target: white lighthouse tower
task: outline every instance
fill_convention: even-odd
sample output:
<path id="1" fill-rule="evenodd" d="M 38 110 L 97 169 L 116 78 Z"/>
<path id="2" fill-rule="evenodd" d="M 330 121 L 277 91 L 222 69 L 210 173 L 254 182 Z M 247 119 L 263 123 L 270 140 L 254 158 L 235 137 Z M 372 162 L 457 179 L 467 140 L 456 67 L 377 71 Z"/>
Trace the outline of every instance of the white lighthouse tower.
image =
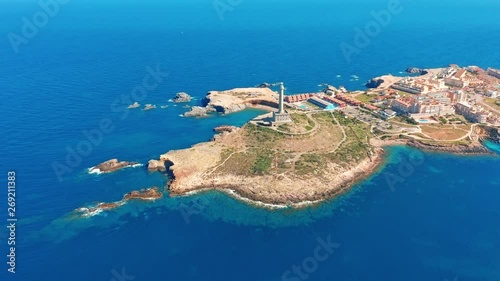
<path id="1" fill-rule="evenodd" d="M 273 112 L 273 125 L 279 125 L 285 123 L 291 122 L 292 121 L 289 114 L 284 110 L 284 99 L 285 89 L 284 84 L 285 83 L 281 82 L 280 83 L 276 83 L 280 85 L 280 89 L 278 101 L 279 105 L 278 110 L 278 112 Z"/>
<path id="2" fill-rule="evenodd" d="M 285 113 L 284 110 L 284 93 L 285 89 L 284 84 L 282 81 L 280 84 L 279 102 L 279 109 L 278 113 L 281 114 Z"/>

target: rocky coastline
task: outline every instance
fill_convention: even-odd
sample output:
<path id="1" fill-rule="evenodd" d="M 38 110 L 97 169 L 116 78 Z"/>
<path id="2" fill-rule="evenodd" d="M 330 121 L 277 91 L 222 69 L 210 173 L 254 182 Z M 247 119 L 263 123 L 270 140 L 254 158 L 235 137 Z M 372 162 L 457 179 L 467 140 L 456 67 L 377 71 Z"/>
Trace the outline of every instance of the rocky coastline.
<path id="1" fill-rule="evenodd" d="M 406 146 L 418 149 L 429 152 L 438 152 L 459 155 L 493 155 L 495 154 L 480 143 L 482 142 L 475 142 L 468 144 L 460 144 L 438 143 L 428 143 L 413 139 L 390 139 L 386 140 L 372 139 L 371 142 L 374 145 L 379 147 L 394 146 Z"/>
<path id="2" fill-rule="evenodd" d="M 377 88 L 384 83 L 384 80 L 381 78 L 372 78 L 374 79 L 370 79 L 364 86 L 370 89 L 375 89 Z"/>
<path id="3" fill-rule="evenodd" d="M 204 192 L 214 190 L 222 192 L 234 198 L 248 203 L 254 205 L 270 209 L 283 208 L 294 208 L 299 209 L 326 201 L 334 198 L 348 191 L 352 186 L 374 174 L 383 164 L 385 157 L 385 153 L 382 149 L 378 149 L 372 158 L 361 162 L 351 169 L 346 169 L 337 177 L 331 178 L 332 182 L 323 190 L 306 194 L 282 194 L 278 192 L 274 193 L 262 194 L 248 188 L 249 184 L 256 184 L 260 186 L 266 182 L 270 181 L 283 180 L 283 178 L 275 177 L 266 178 L 263 182 L 256 177 L 249 177 L 238 180 L 246 182 L 243 184 L 235 184 L 230 182 L 235 178 L 228 177 L 228 181 L 223 180 L 218 180 L 212 183 L 201 183 L 195 186 L 179 186 L 174 178 L 169 184 L 170 196 L 186 196 L 200 192 Z M 307 178 L 300 184 L 307 185 L 311 178 Z M 175 162 L 171 171 L 174 176 L 176 175 Z"/>
<path id="4" fill-rule="evenodd" d="M 295 174 L 295 166 L 291 172 L 252 174 L 243 174 L 233 173 L 233 169 L 238 170 L 238 161 L 219 171 L 234 154 L 243 153 L 246 158 L 249 150 L 258 148 L 255 143 L 248 142 L 248 138 L 256 140 L 253 133 L 246 128 L 250 123 L 241 128 L 230 126 L 220 126 L 213 129 L 218 134 L 209 142 L 201 143 L 187 149 L 171 151 L 149 161 L 147 168 L 150 173 L 165 173 L 170 179 L 165 186 L 171 196 L 185 196 L 195 193 L 216 190 L 242 201 L 266 208 L 300 208 L 328 200 L 350 189 L 354 184 L 367 178 L 383 165 L 385 157 L 384 146 L 402 145 L 426 151 L 448 153 L 460 155 L 488 155 L 495 154 L 482 145 L 481 141 L 486 139 L 500 142 L 500 129 L 480 125 L 474 136 L 460 142 L 445 142 L 421 140 L 402 136 L 382 140 L 366 136 L 367 153 L 360 157 L 341 162 L 329 161 L 321 168 L 328 173 Z M 276 94 L 264 84 L 261 88 L 241 88 L 225 91 L 213 91 L 208 93 L 201 106 L 194 106 L 183 116 L 206 116 L 212 113 L 227 114 L 240 111 L 255 105 L 276 106 Z M 121 201 L 108 203 L 99 203 L 91 207 L 80 208 L 74 211 L 83 217 L 92 216 L 97 213 L 118 208 L 130 200 L 150 201 L 162 198 L 163 193 L 156 187 L 126 193 Z M 112 159 L 91 168 L 90 172 L 108 173 L 140 164 Z M 288 160 L 294 159 L 293 166 L 305 154 L 309 153 L 321 156 L 321 152 L 326 147 L 326 138 L 316 138 L 311 147 L 302 148 L 298 158 L 289 156 Z M 391 76 L 384 76 L 368 81 L 367 87 L 377 88 L 398 78 Z M 174 102 L 187 102 L 191 100 L 188 94 L 178 93 Z M 348 138 L 343 128 L 344 139 L 330 153 L 334 153 Z M 413 73 L 427 74 L 427 70 L 407 69 Z M 342 127 L 332 112 L 333 124 Z M 270 150 L 279 146 L 275 143 Z M 238 158 L 240 162 L 248 159 Z M 281 147 L 287 143 L 285 139 Z"/>
<path id="5" fill-rule="evenodd" d="M 463 144 L 444 144 L 426 143 L 419 141 L 415 140 L 411 140 L 406 143 L 410 147 L 417 148 L 424 151 L 435 152 L 441 152 L 459 155 L 489 155 L 494 154 L 480 143 L 467 145 Z"/>

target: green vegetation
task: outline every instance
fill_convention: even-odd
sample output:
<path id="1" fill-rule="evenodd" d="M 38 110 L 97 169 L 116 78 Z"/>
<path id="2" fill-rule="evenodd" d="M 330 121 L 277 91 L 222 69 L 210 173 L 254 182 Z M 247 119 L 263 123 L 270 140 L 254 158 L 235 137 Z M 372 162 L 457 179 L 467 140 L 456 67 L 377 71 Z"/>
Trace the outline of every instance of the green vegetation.
<path id="1" fill-rule="evenodd" d="M 343 112 L 339 111 L 336 111 L 333 113 L 336 118 L 342 127 L 343 126 L 348 126 L 363 125 L 365 124 L 355 118 L 351 118 L 345 115 Z M 336 122 L 332 120 L 334 123 Z"/>
<path id="2" fill-rule="evenodd" d="M 252 141 L 248 144 L 251 146 L 273 147 L 275 142 L 282 139 L 286 138 L 286 135 L 270 128 L 255 125 L 250 123 L 245 126 L 246 136 Z"/>
<path id="3" fill-rule="evenodd" d="M 373 95 L 369 95 L 365 93 L 361 94 L 358 95 L 354 98 L 364 103 L 370 103 L 374 98 L 374 96 Z"/>
<path id="4" fill-rule="evenodd" d="M 368 126 L 356 119 L 347 117 L 341 112 L 335 112 L 335 115 L 340 124 L 344 127 L 347 137 L 346 142 L 341 145 L 334 153 L 330 153 L 326 155 L 330 160 L 336 163 L 345 165 L 345 164 L 362 160 L 371 154 L 371 147 L 368 142 L 368 138 L 372 137 Z"/>
<path id="5" fill-rule="evenodd" d="M 271 151 L 265 151 L 258 153 L 258 154 L 254 163 L 254 164 L 251 169 L 253 174 L 260 175 L 264 174 L 266 172 L 271 168 L 272 164 L 272 160 L 273 152 Z"/>
<path id="6" fill-rule="evenodd" d="M 309 131 L 313 129 L 315 125 L 314 121 L 310 119 L 307 115 L 303 114 L 300 114 L 294 113 L 290 115 L 295 124 L 298 126 L 305 128 L 306 131 Z"/>
<path id="7" fill-rule="evenodd" d="M 419 124 L 416 120 L 411 117 L 407 116 L 399 116 L 401 120 L 402 121 L 412 125 L 417 125 Z"/>
<path id="8" fill-rule="evenodd" d="M 278 126 L 278 130 L 285 132 L 291 132 L 291 125 L 287 123 L 288 124 L 285 124 Z"/>
<path id="9" fill-rule="evenodd" d="M 290 173 L 301 176 L 312 175 L 321 177 L 326 173 L 333 172 L 326 169 L 329 163 L 334 163 L 348 168 L 353 164 L 371 156 L 373 149 L 369 144 L 368 139 L 372 137 L 369 126 L 354 118 L 347 117 L 340 111 L 334 112 L 322 112 L 313 114 L 310 118 L 303 114 L 291 114 L 295 124 L 286 124 L 279 126 L 278 130 L 285 132 L 293 132 L 298 127 L 302 130 L 312 131 L 316 124 L 320 125 L 321 129 L 313 133 L 293 136 L 279 132 L 271 128 L 250 124 L 245 125 L 242 135 L 233 139 L 240 144 L 239 148 L 226 149 L 222 151 L 220 165 L 215 173 L 251 176 Z M 342 129 L 345 131 L 346 137 L 344 141 Z M 343 128 L 338 128 L 338 122 Z"/>
<path id="10" fill-rule="evenodd" d="M 316 173 L 320 172 L 320 169 L 324 168 L 325 164 L 325 160 L 321 155 L 317 154 L 305 154 L 301 155 L 300 160 L 295 163 L 295 173 L 298 175 L 303 175 Z"/>
<path id="11" fill-rule="evenodd" d="M 439 116 L 439 120 L 441 124 L 446 124 L 448 122 L 447 119 L 442 116 Z"/>

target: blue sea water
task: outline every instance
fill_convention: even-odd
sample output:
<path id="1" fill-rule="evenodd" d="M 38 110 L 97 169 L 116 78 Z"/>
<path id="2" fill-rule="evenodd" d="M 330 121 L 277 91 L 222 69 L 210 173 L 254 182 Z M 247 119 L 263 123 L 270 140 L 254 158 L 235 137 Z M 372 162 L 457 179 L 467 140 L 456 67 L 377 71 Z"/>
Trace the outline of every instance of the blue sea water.
<path id="1" fill-rule="evenodd" d="M 9 39 L 9 33 L 22 34 L 23 17 L 30 19 L 41 9 L 37 1 L 0 1 L 0 55 L 0 125 L 3 130 L 0 154 L 0 180 L 5 188 L 0 192 L 1 220 L 7 226 L 7 171 L 16 170 L 17 182 L 16 274 L 7 273 L 7 230 L 0 227 L 0 280 L 45 281 L 70 280 L 375 280 L 500 280 L 500 182 L 498 178 L 499 158 L 492 156 L 470 157 L 423 153 L 404 147 L 388 148 L 387 162 L 380 171 L 340 198 L 303 210 L 269 211 L 249 206 L 216 192 L 181 198 L 165 198 L 152 204 L 130 203 L 117 210 L 82 220 L 74 220 L 68 215 L 72 210 L 98 202 L 119 200 L 125 192 L 154 185 L 163 186 L 167 179 L 159 174 L 149 175 L 143 167 L 125 170 L 111 175 L 88 175 L 85 169 L 112 158 L 144 163 L 170 150 L 185 148 L 213 137 L 213 127 L 224 124 L 241 125 L 260 112 L 255 110 L 219 117 L 196 119 L 179 117 L 186 109 L 169 101 L 178 91 L 186 91 L 196 98 L 190 105 L 199 104 L 207 91 L 257 85 L 263 82 L 285 81 L 288 92 L 312 92 L 324 83 L 362 90 L 364 80 L 387 73 L 397 74 L 409 66 L 442 67 L 452 63 L 500 68 L 498 1 L 402 1 L 403 11 L 391 17 L 390 23 L 348 62 L 339 47 L 342 42 L 353 44 L 356 27 L 364 28 L 372 19 L 370 12 L 385 9 L 390 1 L 294 1 L 272 0 L 221 1 L 238 4 L 220 17 L 211 1 L 196 0 L 180 1 L 69 1 L 15 53 Z M 54 162 L 65 164 L 68 150 L 75 149 L 86 138 L 83 132 L 98 129 L 101 121 L 107 119 L 113 129 L 59 180 L 53 168 Z M 127 98 L 152 70 L 158 68 L 166 74 L 155 88 L 146 93 L 142 103 L 156 104 L 159 108 L 146 112 L 141 110 L 125 111 Z M 319 240 L 337 243 L 326 260 L 310 264 Z M 312 270 L 302 275 L 293 272 L 294 265 L 304 265 Z M 422 159 L 407 168 L 405 159 Z M 487 144 L 493 151 L 500 152 L 499 145 Z"/>

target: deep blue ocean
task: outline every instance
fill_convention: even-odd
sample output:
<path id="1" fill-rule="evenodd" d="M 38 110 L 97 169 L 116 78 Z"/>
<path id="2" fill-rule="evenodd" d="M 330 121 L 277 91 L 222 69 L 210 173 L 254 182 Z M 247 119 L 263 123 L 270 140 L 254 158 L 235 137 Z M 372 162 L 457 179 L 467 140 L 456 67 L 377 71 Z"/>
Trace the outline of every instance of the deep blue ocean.
<path id="1" fill-rule="evenodd" d="M 432 154 L 402 147 L 389 147 L 386 164 L 380 171 L 339 198 L 304 210 L 269 211 L 249 206 L 216 192 L 181 198 L 164 198 L 154 203 L 130 203 L 117 210 L 86 219 L 75 219 L 68 216 L 74 209 L 99 202 L 118 201 L 126 192 L 155 185 L 162 187 L 168 178 L 158 174 L 149 175 L 144 167 L 128 169 L 109 175 L 88 175 L 86 169 L 111 158 L 145 163 L 170 150 L 184 148 L 212 138 L 214 126 L 225 124 L 241 125 L 261 112 L 253 110 L 221 117 L 194 119 L 179 117 L 187 108 L 169 102 L 177 92 L 184 91 L 195 97 L 190 105 L 198 105 L 207 91 L 252 86 L 265 82 L 284 81 L 289 93 L 317 91 L 321 82 L 360 90 L 367 79 L 389 73 L 398 74 L 408 67 L 443 67 L 451 63 L 500 68 L 500 3 L 496 0 L 401 1 L 399 12 L 347 61 L 341 49 L 341 43 L 353 44 L 356 26 L 362 29 L 374 19 L 370 12 L 386 9 L 392 1 L 382 0 L 323 1 L 247 0 L 120 1 L 72 0 L 58 6 L 54 13 L 34 31 L 22 26 L 44 9 L 34 0 L 1 0 L 0 6 L 0 126 L 2 130 L 0 154 L 0 280 L 41 281 L 156 281 L 285 280 L 394 281 L 500 281 L 500 158 L 493 156 L 461 157 L 443 154 Z M 7 171 L 16 171 L 16 274 L 7 272 Z M 68 153 L 86 139 L 84 132 L 98 129 L 103 119 L 111 126 L 110 132 L 58 178 L 53 167 L 55 162 L 65 164 Z M 141 95 L 141 104 L 154 103 L 159 107 L 153 111 L 123 110 L 152 68 L 161 72 L 157 85 Z M 313 260 L 316 251 L 326 240 L 336 245 L 323 260 Z M 499 145 L 488 144 L 490 148 L 500 153 Z"/>

